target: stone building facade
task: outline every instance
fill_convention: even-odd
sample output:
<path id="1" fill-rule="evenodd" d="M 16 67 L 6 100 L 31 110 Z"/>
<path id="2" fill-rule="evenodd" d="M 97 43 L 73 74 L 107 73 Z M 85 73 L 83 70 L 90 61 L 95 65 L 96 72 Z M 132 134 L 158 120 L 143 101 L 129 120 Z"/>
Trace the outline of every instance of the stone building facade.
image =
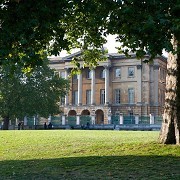
<path id="1" fill-rule="evenodd" d="M 63 78 L 70 80 L 70 90 L 67 96 L 61 100 L 62 118 L 62 124 L 66 124 L 67 117 L 76 117 L 76 125 L 80 125 L 83 116 L 90 117 L 90 124 L 112 124 L 112 117 L 117 115 L 132 116 L 132 117 L 139 116 L 149 116 L 149 114 L 156 116 L 162 116 L 165 96 L 165 86 L 166 68 L 167 62 L 165 57 L 160 56 L 155 58 L 153 62 L 148 64 L 142 61 L 147 58 L 146 56 L 141 60 L 137 60 L 133 53 L 129 59 L 123 55 L 114 53 L 107 55 L 107 60 L 99 63 L 99 64 L 95 69 L 91 70 L 87 68 L 82 68 L 82 73 L 78 75 L 75 75 L 69 78 L 70 72 L 73 66 L 71 62 L 72 58 L 76 56 L 81 56 L 81 51 L 63 58 L 50 58 L 50 67 L 55 69 Z"/>

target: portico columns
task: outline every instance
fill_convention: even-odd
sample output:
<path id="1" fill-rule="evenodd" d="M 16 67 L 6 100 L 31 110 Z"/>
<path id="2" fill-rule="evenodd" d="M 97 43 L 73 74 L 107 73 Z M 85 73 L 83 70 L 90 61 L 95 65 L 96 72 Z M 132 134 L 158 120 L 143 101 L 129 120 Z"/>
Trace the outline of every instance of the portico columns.
<path id="1" fill-rule="evenodd" d="M 159 69 L 159 65 L 157 64 L 155 65 L 154 66 L 154 95 L 155 105 L 158 105 L 158 79 Z"/>
<path id="2" fill-rule="evenodd" d="M 78 74 L 78 105 L 82 105 L 82 74 Z"/>
<path id="3" fill-rule="evenodd" d="M 157 108 L 156 108 L 154 112 L 156 116 L 158 113 L 158 107 L 159 101 L 158 103 L 159 97 L 158 96 L 159 92 L 157 91 L 159 91 L 158 86 L 158 82 L 159 76 L 158 78 L 159 74 L 159 65 L 158 64 L 154 65 L 154 103 Z"/>
<path id="4" fill-rule="evenodd" d="M 105 66 L 105 103 L 106 105 L 109 104 L 109 66 Z"/>
<path id="5" fill-rule="evenodd" d="M 91 105 L 95 105 L 95 69 L 92 69 L 91 72 Z"/>
<path id="6" fill-rule="evenodd" d="M 141 93 L 142 89 L 142 65 L 137 65 L 137 103 L 141 104 L 142 102 L 142 91 Z"/>
<path id="7" fill-rule="evenodd" d="M 65 97 L 65 105 L 67 106 L 69 103 L 69 94 L 68 96 L 69 91 Z M 68 77 L 68 69 L 66 67 L 65 72 L 65 78 L 67 81 Z"/>

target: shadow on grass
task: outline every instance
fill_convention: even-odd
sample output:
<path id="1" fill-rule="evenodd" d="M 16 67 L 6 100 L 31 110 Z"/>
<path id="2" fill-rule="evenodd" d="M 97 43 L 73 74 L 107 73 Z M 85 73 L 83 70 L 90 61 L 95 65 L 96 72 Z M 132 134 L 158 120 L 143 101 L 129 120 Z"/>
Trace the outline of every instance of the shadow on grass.
<path id="1" fill-rule="evenodd" d="M 102 156 L 104 157 L 96 156 L 89 157 L 72 157 L 52 159 L 45 159 L 4 161 L 0 162 L 0 180 L 7 179 L 27 179 L 25 180 L 32 179 L 78 179 L 76 180 L 83 179 L 141 179 L 180 179 L 180 158 L 172 156 Z"/>

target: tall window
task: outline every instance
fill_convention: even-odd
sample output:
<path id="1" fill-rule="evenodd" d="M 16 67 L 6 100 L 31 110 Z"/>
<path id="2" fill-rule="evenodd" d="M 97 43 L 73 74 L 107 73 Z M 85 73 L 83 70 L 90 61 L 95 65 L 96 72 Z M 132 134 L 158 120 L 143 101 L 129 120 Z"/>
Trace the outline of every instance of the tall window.
<path id="1" fill-rule="evenodd" d="M 87 90 L 86 93 L 86 104 L 91 104 L 91 90 Z"/>
<path id="2" fill-rule="evenodd" d="M 105 91 L 106 90 L 102 89 L 100 91 L 100 104 L 105 104 Z"/>
<path id="3" fill-rule="evenodd" d="M 87 75 L 87 79 L 91 79 L 91 70 L 88 70 L 87 73 L 86 77 Z"/>
<path id="4" fill-rule="evenodd" d="M 118 68 L 116 69 L 115 70 L 115 78 L 117 78 L 121 77 L 121 70 L 122 69 Z"/>
<path id="5" fill-rule="evenodd" d="M 134 67 L 129 67 L 128 70 L 128 77 L 134 77 L 134 73 L 135 73 Z"/>
<path id="6" fill-rule="evenodd" d="M 105 69 L 104 69 L 100 71 L 100 78 L 105 78 Z"/>
<path id="7" fill-rule="evenodd" d="M 134 102 L 134 90 L 135 89 L 132 88 L 128 89 L 128 98 L 129 104 L 133 104 Z"/>
<path id="8" fill-rule="evenodd" d="M 64 105 L 65 103 L 65 97 L 61 97 L 60 100 L 60 105 Z"/>
<path id="9" fill-rule="evenodd" d="M 60 72 L 60 77 L 63 78 L 65 78 L 65 72 L 63 71 Z"/>
<path id="10" fill-rule="evenodd" d="M 120 104 L 121 100 L 120 102 L 120 89 L 116 89 L 115 92 L 115 104 Z"/>
<path id="11" fill-rule="evenodd" d="M 73 76 L 73 80 L 77 80 L 77 74 L 74 74 Z"/>
<path id="12" fill-rule="evenodd" d="M 73 91 L 73 104 L 77 105 L 78 103 L 78 91 L 76 90 L 77 91 Z"/>

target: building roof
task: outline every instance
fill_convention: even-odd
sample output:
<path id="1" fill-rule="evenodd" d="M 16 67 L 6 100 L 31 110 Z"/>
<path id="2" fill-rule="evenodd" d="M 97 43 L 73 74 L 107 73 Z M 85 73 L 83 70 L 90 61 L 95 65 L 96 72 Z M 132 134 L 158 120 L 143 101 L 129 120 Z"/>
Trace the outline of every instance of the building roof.
<path id="1" fill-rule="evenodd" d="M 70 54 L 70 55 L 63 57 L 49 57 L 50 63 L 52 64 L 56 64 L 64 62 L 69 62 L 75 57 L 80 57 L 82 53 L 82 51 L 78 51 L 78 52 Z M 106 55 L 108 59 L 112 60 L 113 59 L 124 59 L 128 58 L 125 54 L 113 53 L 109 53 Z M 166 57 L 162 55 L 160 55 L 156 56 L 162 60 L 166 61 L 167 59 Z M 130 53 L 129 56 L 130 54 L 130 58 L 136 58 L 136 54 L 134 53 Z M 144 56 L 146 57 L 150 56 L 148 55 L 148 54 Z"/>

